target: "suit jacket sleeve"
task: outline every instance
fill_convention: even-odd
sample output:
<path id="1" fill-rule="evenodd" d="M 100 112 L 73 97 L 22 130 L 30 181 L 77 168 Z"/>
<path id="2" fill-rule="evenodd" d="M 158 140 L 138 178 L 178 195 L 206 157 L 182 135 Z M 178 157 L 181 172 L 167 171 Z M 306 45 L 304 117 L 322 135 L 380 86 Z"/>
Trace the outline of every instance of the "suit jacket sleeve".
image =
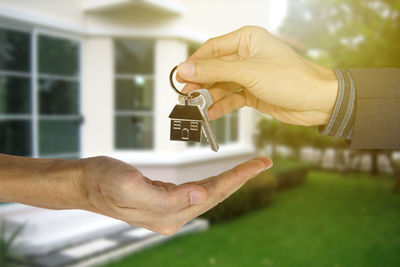
<path id="1" fill-rule="evenodd" d="M 400 69 L 396 68 L 381 68 L 379 69 L 348 69 L 353 80 L 356 93 L 355 106 L 355 116 L 352 137 L 350 143 L 350 148 L 361 149 L 400 149 Z"/>

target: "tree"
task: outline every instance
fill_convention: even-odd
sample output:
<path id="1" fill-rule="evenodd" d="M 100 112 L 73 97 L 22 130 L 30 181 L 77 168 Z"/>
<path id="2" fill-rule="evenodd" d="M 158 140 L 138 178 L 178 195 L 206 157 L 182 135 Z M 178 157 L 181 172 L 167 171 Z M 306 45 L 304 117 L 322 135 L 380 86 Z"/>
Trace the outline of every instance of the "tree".
<path id="1" fill-rule="evenodd" d="M 400 0 L 289 0 L 288 14 L 279 31 L 300 43 L 306 48 L 304 54 L 329 67 L 341 68 L 362 67 L 400 67 L 400 20 Z"/>
<path id="2" fill-rule="evenodd" d="M 271 156 L 274 158 L 276 155 L 276 146 L 278 142 L 279 137 L 278 132 L 279 127 L 279 123 L 277 120 L 268 118 L 266 117 L 262 117 L 259 121 L 257 126 L 258 132 L 256 138 L 256 147 L 262 149 L 260 148 L 264 148 L 266 144 L 271 144 L 271 150 L 272 148 Z"/>
<path id="3" fill-rule="evenodd" d="M 317 62 L 328 67 L 337 68 L 372 67 L 400 67 L 400 0 L 292 0 L 288 0 L 289 5 L 288 14 L 283 23 L 280 32 L 296 42 L 301 44 L 305 49 L 299 52 Z M 377 151 L 371 151 L 372 164 L 371 173 L 377 174 Z"/>

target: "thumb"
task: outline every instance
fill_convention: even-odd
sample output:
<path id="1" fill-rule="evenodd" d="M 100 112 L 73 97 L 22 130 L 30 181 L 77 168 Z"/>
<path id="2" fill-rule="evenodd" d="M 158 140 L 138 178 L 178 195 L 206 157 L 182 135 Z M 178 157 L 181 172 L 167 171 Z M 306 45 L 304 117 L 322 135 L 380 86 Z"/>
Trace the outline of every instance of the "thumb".
<path id="1" fill-rule="evenodd" d="M 243 61 L 233 60 L 211 59 L 203 59 L 199 60 L 190 60 L 179 64 L 178 69 L 178 73 L 180 77 L 189 82 L 201 84 L 207 83 L 226 82 L 234 82 L 246 86 L 248 78 L 244 70 L 245 70 Z"/>

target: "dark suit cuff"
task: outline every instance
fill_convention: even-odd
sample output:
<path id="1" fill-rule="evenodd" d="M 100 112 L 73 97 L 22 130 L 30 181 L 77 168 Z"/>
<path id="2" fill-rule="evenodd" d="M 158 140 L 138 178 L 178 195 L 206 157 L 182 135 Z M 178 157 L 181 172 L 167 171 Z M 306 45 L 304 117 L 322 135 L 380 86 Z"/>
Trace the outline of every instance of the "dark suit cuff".
<path id="1" fill-rule="evenodd" d="M 351 141 L 353 131 L 355 112 L 355 88 L 353 80 L 349 71 L 347 70 L 338 70 L 334 70 L 339 82 L 339 86 L 338 93 L 334 109 L 328 122 L 325 126 L 319 128 L 321 134 L 335 137 L 344 138 Z"/>

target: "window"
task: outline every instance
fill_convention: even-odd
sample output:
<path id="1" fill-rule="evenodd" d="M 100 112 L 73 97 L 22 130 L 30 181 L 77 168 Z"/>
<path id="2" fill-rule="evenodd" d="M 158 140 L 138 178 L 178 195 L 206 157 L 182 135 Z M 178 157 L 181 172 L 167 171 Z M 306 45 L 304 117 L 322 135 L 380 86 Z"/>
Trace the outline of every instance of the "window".
<path id="1" fill-rule="evenodd" d="M 174 120 L 172 121 L 173 125 L 173 129 L 176 130 L 180 130 L 181 128 L 181 121 Z"/>
<path id="2" fill-rule="evenodd" d="M 31 36 L 27 33 L 0 29 L 0 119 L 0 152 L 10 154 L 28 156 L 32 154 L 32 144 L 31 129 L 32 125 L 31 102 L 31 57 L 30 52 Z"/>
<path id="3" fill-rule="evenodd" d="M 192 130 L 197 131 L 198 129 L 198 122 L 190 122 L 190 130 Z"/>
<path id="4" fill-rule="evenodd" d="M 114 102 L 115 110 L 115 147 L 118 149 L 153 149 L 153 101 L 154 79 L 154 41 L 150 40 L 134 40 L 120 39 L 114 41 L 115 49 L 115 104 Z"/>
<path id="5" fill-rule="evenodd" d="M 19 31 L 0 28 L 0 153 L 39 157 L 59 157 L 74 158 L 79 157 L 80 144 L 79 126 L 81 119 L 79 105 L 80 80 L 79 75 L 79 57 L 80 43 L 76 40 L 51 36 L 33 31 Z"/>
<path id="6" fill-rule="evenodd" d="M 222 144 L 233 143 L 238 141 L 238 111 L 236 110 L 218 119 L 210 122 L 212 128 L 217 139 L 219 144 Z M 208 145 L 206 138 L 202 138 L 202 145 Z"/>

